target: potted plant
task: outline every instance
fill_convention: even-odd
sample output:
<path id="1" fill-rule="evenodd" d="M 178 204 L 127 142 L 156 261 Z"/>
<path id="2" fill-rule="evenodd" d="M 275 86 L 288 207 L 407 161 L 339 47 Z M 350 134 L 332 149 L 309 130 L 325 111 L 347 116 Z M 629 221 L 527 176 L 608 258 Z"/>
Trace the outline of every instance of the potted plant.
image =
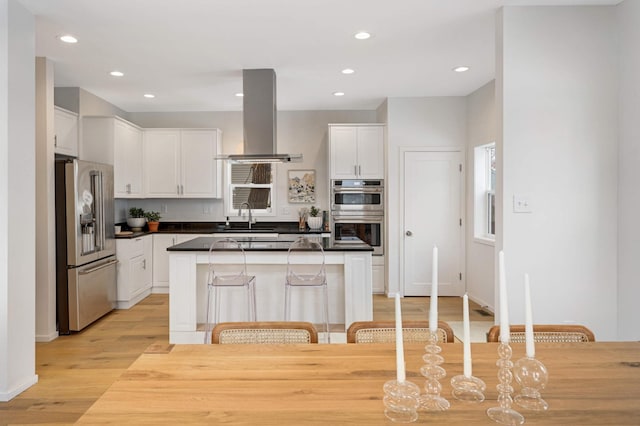
<path id="1" fill-rule="evenodd" d="M 315 230 L 321 229 L 323 220 L 321 216 L 319 216 L 321 212 L 320 209 L 316 208 L 315 206 L 311 206 L 309 212 L 308 224 L 310 229 Z"/>
<path id="2" fill-rule="evenodd" d="M 146 218 L 150 233 L 151 232 L 156 232 L 158 231 L 160 215 L 159 212 L 152 211 L 148 211 L 144 213 L 144 217 Z"/>
<path id="3" fill-rule="evenodd" d="M 141 231 L 146 222 L 145 213 L 142 208 L 133 207 L 129 209 L 129 216 L 127 219 L 127 225 L 134 231 Z"/>

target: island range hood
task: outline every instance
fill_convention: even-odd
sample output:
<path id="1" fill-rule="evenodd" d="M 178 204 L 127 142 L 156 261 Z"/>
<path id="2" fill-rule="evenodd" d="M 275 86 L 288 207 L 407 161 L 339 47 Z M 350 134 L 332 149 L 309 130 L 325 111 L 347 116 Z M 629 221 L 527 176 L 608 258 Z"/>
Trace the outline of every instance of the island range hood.
<path id="1" fill-rule="evenodd" d="M 253 163 L 264 163 L 295 162 L 302 161 L 302 154 L 285 154 L 277 153 L 276 144 L 277 133 L 276 76 L 274 69 L 244 69 L 243 74 L 243 118 L 244 140 L 244 154 L 229 155 L 225 158 L 233 162 Z"/>

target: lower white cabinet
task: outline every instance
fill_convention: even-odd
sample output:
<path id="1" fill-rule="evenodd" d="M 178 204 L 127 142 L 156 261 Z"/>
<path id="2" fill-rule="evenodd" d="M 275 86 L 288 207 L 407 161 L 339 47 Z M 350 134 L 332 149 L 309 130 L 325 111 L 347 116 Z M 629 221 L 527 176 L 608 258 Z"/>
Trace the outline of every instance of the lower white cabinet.
<path id="1" fill-rule="evenodd" d="M 117 258 L 119 262 L 117 268 L 117 309 L 128 309 L 136 304 L 151 293 L 152 283 L 153 259 L 153 249 L 152 251 L 153 240 L 151 235 L 144 236 L 128 239 L 116 239 L 116 248 Z"/>
<path id="2" fill-rule="evenodd" d="M 168 247 L 202 236 L 211 236 L 211 234 L 202 235 L 198 234 L 164 234 L 155 233 L 153 236 L 153 285 L 152 292 L 169 294 L 169 253 L 167 250 Z"/>
<path id="3" fill-rule="evenodd" d="M 381 294 L 385 292 L 385 256 L 372 256 L 372 292 L 375 294 Z"/>

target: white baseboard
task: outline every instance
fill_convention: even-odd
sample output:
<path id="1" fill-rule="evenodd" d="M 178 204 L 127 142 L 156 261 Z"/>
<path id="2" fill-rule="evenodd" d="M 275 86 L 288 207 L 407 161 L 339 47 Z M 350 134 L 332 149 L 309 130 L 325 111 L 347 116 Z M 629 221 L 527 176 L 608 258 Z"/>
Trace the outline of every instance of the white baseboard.
<path id="1" fill-rule="evenodd" d="M 0 402 L 5 402 L 9 401 L 27 389 L 34 385 L 38 382 L 38 376 L 39 375 L 35 374 L 27 380 L 18 386 L 17 386 L 12 389 L 5 392 L 0 392 Z"/>
<path id="2" fill-rule="evenodd" d="M 56 331 L 46 335 L 38 335 L 38 333 L 35 337 L 35 341 L 38 342 L 47 343 L 45 342 L 50 342 L 56 339 L 59 335 L 57 331 Z"/>
<path id="3" fill-rule="evenodd" d="M 169 294 L 169 288 L 168 286 L 164 287 L 159 287 L 156 286 L 152 287 L 152 294 Z"/>

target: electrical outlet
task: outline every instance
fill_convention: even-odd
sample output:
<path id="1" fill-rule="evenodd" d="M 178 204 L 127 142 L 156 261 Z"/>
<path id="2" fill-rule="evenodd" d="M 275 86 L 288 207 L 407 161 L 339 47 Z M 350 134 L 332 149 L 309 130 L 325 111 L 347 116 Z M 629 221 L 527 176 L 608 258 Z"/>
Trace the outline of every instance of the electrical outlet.
<path id="1" fill-rule="evenodd" d="M 167 213 L 168 209 L 167 210 L 167 206 L 166 204 L 162 204 L 161 207 L 161 212 L 163 213 Z"/>
<path id="2" fill-rule="evenodd" d="M 290 213 L 290 209 L 287 207 L 283 207 L 282 210 L 282 214 L 285 215 L 289 215 Z"/>
<path id="3" fill-rule="evenodd" d="M 531 201 L 529 196 L 519 195 L 514 195 L 513 200 L 513 213 L 532 213 Z"/>

